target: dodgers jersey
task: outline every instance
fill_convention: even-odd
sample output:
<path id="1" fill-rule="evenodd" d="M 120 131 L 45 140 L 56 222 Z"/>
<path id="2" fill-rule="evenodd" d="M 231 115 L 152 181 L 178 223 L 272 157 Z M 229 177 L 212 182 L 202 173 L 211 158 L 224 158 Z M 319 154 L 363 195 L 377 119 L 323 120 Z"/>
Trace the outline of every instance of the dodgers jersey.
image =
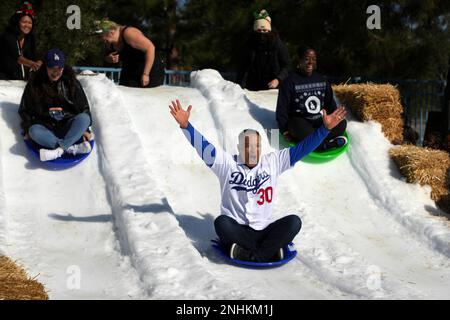
<path id="1" fill-rule="evenodd" d="M 275 188 L 278 178 L 283 172 L 292 167 L 302 158 L 318 147 L 329 132 L 326 128 L 322 126 L 294 147 L 287 148 L 267 154 L 261 156 L 258 164 L 252 169 L 248 168 L 237 155 L 233 156 L 223 150 L 212 145 L 189 123 L 188 128 L 182 131 L 200 156 L 218 177 L 221 190 L 221 213 L 232 218 L 240 224 L 247 225 L 256 230 L 262 230 L 272 223 L 273 202 L 275 195 Z"/>

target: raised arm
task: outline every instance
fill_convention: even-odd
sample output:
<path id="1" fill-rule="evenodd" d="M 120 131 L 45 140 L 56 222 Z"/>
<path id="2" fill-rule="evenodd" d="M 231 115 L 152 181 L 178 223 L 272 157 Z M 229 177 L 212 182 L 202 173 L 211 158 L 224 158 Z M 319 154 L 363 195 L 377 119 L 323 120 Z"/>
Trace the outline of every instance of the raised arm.
<path id="1" fill-rule="evenodd" d="M 314 150 L 321 144 L 328 134 L 330 130 L 340 123 L 345 117 L 346 113 L 345 107 L 341 107 L 337 108 L 332 114 L 328 115 L 325 109 L 323 109 L 323 125 L 295 146 L 289 148 L 290 158 L 290 165 L 293 166 L 297 162 Z"/>
<path id="2" fill-rule="evenodd" d="M 204 138 L 189 122 L 190 112 L 193 108 L 190 104 L 186 110 L 183 109 L 179 100 L 177 99 L 176 101 L 172 101 L 169 106 L 170 112 L 174 118 L 183 130 L 183 133 L 205 163 L 207 166 L 211 167 L 214 163 L 216 156 L 216 151 L 215 147 Z"/>

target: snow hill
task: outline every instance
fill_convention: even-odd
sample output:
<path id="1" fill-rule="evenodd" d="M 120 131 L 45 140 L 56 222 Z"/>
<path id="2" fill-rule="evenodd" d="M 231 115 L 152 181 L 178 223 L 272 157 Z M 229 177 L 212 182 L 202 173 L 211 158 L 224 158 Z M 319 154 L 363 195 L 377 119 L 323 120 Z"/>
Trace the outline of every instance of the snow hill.
<path id="1" fill-rule="evenodd" d="M 103 75 L 80 78 L 90 102 L 93 116 L 96 147 L 88 159 L 72 169 L 57 171 L 45 170 L 38 161 L 29 155 L 20 135 L 18 110 L 24 82 L 0 81 L 0 252 L 23 264 L 49 291 L 50 299 L 384 299 L 447 299 L 450 294 L 450 222 L 430 199 L 430 188 L 406 184 L 387 155 L 391 144 L 384 138 L 379 124 L 358 122 L 349 117 L 348 130 L 352 140 L 348 153 L 329 163 L 317 165 L 301 162 L 281 176 L 276 193 L 274 219 L 289 214 L 298 214 L 303 222 L 302 230 L 294 241 L 299 252 L 295 260 L 281 268 L 266 270 L 248 270 L 227 265 L 211 248 L 210 239 L 215 237 L 213 222 L 219 211 L 219 185 L 214 175 L 200 160 L 169 113 L 168 104 L 178 97 L 184 106 L 193 105 L 190 122 L 212 142 L 236 153 L 237 135 L 243 128 L 254 128 L 263 133 L 263 153 L 278 149 L 275 113 L 277 91 L 248 92 L 225 80 L 215 70 L 203 70 L 191 74 L 191 87 L 162 87 L 151 89 L 128 88 L 115 85 Z"/>

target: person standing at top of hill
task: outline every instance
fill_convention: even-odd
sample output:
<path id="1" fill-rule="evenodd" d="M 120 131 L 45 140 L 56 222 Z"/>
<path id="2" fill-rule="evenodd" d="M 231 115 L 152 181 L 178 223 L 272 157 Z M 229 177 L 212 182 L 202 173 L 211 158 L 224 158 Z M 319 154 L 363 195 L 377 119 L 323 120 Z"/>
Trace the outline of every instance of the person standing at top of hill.
<path id="1" fill-rule="evenodd" d="M 9 23 L 4 33 L 0 35 L 0 42 L 2 46 L 2 50 L 0 50 L 0 79 L 15 80 L 28 80 L 30 73 L 38 70 L 42 65 L 42 61 L 38 59 L 36 48 L 36 42 L 34 34 L 35 13 L 32 6 L 29 2 L 24 2 L 20 9 L 16 11 L 10 19 Z"/>
<path id="2" fill-rule="evenodd" d="M 106 62 L 114 64 L 122 62 L 122 68 L 119 85 L 133 87 L 141 87 L 146 88 L 159 86 L 164 83 L 165 70 L 164 61 L 159 53 L 157 53 L 155 46 L 150 39 L 145 36 L 139 29 L 132 27 L 120 25 L 107 19 L 96 21 L 94 33 L 99 35 L 101 39 L 109 45 L 109 52 L 105 58 Z"/>
<path id="3" fill-rule="evenodd" d="M 277 89 L 280 83 L 288 74 L 291 62 L 287 48 L 280 38 L 278 33 L 272 26 L 271 18 L 266 10 L 262 10 L 259 14 L 254 13 L 255 19 L 252 34 L 244 51 L 242 60 L 238 70 L 237 79 L 237 83 L 243 87 L 253 91 L 273 89 Z"/>

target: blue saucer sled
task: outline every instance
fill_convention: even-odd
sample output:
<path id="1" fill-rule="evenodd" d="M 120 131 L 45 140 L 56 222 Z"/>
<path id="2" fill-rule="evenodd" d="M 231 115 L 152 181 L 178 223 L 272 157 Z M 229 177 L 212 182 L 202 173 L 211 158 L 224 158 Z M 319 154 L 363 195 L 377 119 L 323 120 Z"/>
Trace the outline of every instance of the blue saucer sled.
<path id="1" fill-rule="evenodd" d="M 287 246 L 283 248 L 284 252 L 284 259 L 279 261 L 269 262 L 255 262 L 245 261 L 233 259 L 229 256 L 228 252 L 225 252 L 221 246 L 219 239 L 214 239 L 210 241 L 212 242 L 212 246 L 216 251 L 219 255 L 231 264 L 237 265 L 239 266 L 253 268 L 257 269 L 264 268 L 269 268 L 278 267 L 283 265 L 287 263 L 296 257 L 297 251 L 293 249 L 293 243 L 291 243 Z"/>
<path id="2" fill-rule="evenodd" d="M 41 162 L 41 163 L 54 169 L 64 169 L 72 167 L 80 163 L 90 155 L 91 151 L 90 153 L 77 155 L 64 154 L 63 156 L 57 159 L 51 161 Z M 23 139 L 30 153 L 40 161 L 39 152 L 40 146 L 38 145 L 30 139 Z M 94 145 L 94 140 L 89 141 L 89 142 L 93 151 Z"/>

